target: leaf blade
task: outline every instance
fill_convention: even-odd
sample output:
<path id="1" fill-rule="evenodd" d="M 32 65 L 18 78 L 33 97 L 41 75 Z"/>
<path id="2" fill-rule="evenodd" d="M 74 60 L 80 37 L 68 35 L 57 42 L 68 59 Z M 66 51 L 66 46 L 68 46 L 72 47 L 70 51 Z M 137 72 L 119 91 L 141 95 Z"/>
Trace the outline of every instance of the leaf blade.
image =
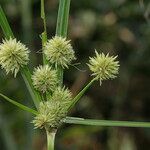
<path id="1" fill-rule="evenodd" d="M 97 126 L 114 127 L 133 127 L 138 128 L 136 127 L 143 128 L 150 128 L 150 122 L 138 122 L 132 121 L 134 122 L 130 121 L 118 121 L 106 120 L 102 120 L 86 119 L 82 118 L 70 117 L 65 117 L 67 118 L 63 121 L 66 123 L 71 124 L 86 125 Z"/>
<path id="2" fill-rule="evenodd" d="M 77 93 L 77 97 L 76 95 L 75 97 L 72 101 L 72 103 L 69 108 L 69 110 L 78 102 L 83 95 L 89 88 L 94 82 L 96 80 L 95 79 L 91 80 L 78 94 Z"/>
<path id="3" fill-rule="evenodd" d="M 21 71 L 22 76 L 27 87 L 29 92 L 36 107 L 38 110 L 38 108 L 40 101 L 41 98 L 39 93 L 35 90 L 34 89 L 33 84 L 32 86 L 31 74 L 28 68 L 29 67 L 24 67 Z"/>
<path id="4" fill-rule="evenodd" d="M 14 38 L 13 32 L 12 31 L 10 27 L 4 12 L 0 4 L 0 25 L 6 38 L 9 39 L 10 37 Z"/>
<path id="5" fill-rule="evenodd" d="M 60 0 L 59 3 L 58 17 L 57 20 L 56 35 L 59 36 L 65 37 L 67 36 L 68 22 L 69 17 L 70 5 L 71 0 Z"/>
<path id="6" fill-rule="evenodd" d="M 4 95 L 0 93 L 1 98 L 2 97 L 9 102 L 23 110 L 27 111 L 35 115 L 39 114 L 38 113 L 38 112 L 24 105 L 19 103 L 14 100 L 11 99 Z"/>
<path id="7" fill-rule="evenodd" d="M 69 14 L 70 8 L 70 4 L 71 0 L 59 0 L 59 7 L 57 19 L 56 34 L 56 36 L 67 37 L 68 24 Z M 60 81 L 59 85 L 62 86 L 63 82 L 63 69 L 61 66 L 57 68 L 58 72 L 58 77 Z"/>

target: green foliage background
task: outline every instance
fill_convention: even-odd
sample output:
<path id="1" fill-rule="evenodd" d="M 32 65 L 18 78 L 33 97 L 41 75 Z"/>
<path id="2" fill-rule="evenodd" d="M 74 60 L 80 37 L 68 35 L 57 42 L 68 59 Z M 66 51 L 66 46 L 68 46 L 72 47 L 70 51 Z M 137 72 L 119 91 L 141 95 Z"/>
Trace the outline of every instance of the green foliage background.
<path id="1" fill-rule="evenodd" d="M 95 47 L 100 52 L 113 54 L 118 56 L 121 66 L 119 76 L 117 80 L 103 82 L 102 87 L 100 87 L 98 82 L 91 88 L 74 109 L 71 113 L 72 116 L 76 116 L 88 118 L 103 119 L 145 121 L 150 121 L 150 112 L 149 108 L 150 104 L 150 58 L 150 19 L 150 2 L 147 0 L 96 0 L 72 0 L 71 7 L 71 11 L 69 23 L 69 37 L 72 41 L 76 54 L 78 58 L 77 62 L 81 62 L 81 65 L 77 66 L 80 70 L 78 70 L 73 67 L 65 72 L 64 82 L 72 91 L 75 96 L 89 78 L 89 71 L 86 65 L 89 56 L 93 56 Z M 72 125 L 68 125 L 62 127 L 57 134 L 56 143 L 56 149 L 61 150 L 136 150 L 148 150 L 150 146 L 150 129 L 114 128 L 104 128 Z M 16 108 L 10 104 L 0 100 L 0 150 L 44 150 L 46 138 L 42 131 L 33 130 L 33 125 L 31 124 L 32 116 Z M 35 67 L 42 61 L 41 48 L 41 42 L 40 35 L 43 30 L 42 21 L 40 17 L 40 0 L 0 0 L 0 3 L 6 12 L 8 19 L 17 38 L 24 42 L 32 50 L 31 59 L 32 63 Z M 33 106 L 28 93 L 22 80 L 20 74 L 16 80 L 10 75 L 6 77 L 4 72 L 0 69 L 0 91 L 5 94 L 29 106 Z M 58 0 L 45 0 L 47 21 L 48 37 L 51 38 L 55 33 L 58 4 Z M 4 38 L 0 30 L 0 39 Z"/>

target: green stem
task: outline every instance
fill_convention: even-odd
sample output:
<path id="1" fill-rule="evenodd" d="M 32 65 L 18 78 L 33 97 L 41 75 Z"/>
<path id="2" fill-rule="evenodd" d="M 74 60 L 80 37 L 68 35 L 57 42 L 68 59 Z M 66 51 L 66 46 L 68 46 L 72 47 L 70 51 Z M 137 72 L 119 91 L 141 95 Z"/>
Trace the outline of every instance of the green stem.
<path id="1" fill-rule="evenodd" d="M 142 122 L 126 121 L 118 121 L 106 120 L 102 120 L 86 119 L 82 118 L 70 117 L 65 117 L 67 118 L 63 121 L 66 123 L 71 124 L 86 125 L 97 126 L 114 127 L 135 127 L 146 128 L 150 128 L 150 122 Z"/>
<path id="2" fill-rule="evenodd" d="M 59 81 L 59 85 L 62 86 L 63 86 L 63 78 L 64 72 L 62 67 L 60 65 L 57 69 L 57 74 Z"/>
<path id="3" fill-rule="evenodd" d="M 44 31 L 42 34 L 42 49 L 47 41 L 47 33 L 46 22 L 45 9 L 44 4 L 44 0 L 41 0 L 41 17 L 43 21 L 43 25 Z M 48 63 L 46 59 L 44 52 L 43 54 L 43 64 L 47 64 Z"/>
<path id="4" fill-rule="evenodd" d="M 72 103 L 69 108 L 69 110 L 78 102 L 85 92 L 86 92 L 96 79 L 95 78 L 89 82 L 82 90 L 72 101 Z"/>
<path id="5" fill-rule="evenodd" d="M 34 88 L 32 84 L 31 74 L 28 68 L 29 67 L 24 67 L 21 71 L 22 76 L 28 89 L 34 103 L 37 109 L 38 109 L 38 106 L 41 100 L 40 94 L 38 92 L 34 90 Z"/>
<path id="6" fill-rule="evenodd" d="M 14 35 L 10 27 L 4 12 L 0 4 L 0 25 L 5 36 L 5 38 L 9 39 L 10 37 L 13 38 L 14 38 Z"/>
<path id="7" fill-rule="evenodd" d="M 54 150 L 55 139 L 56 131 L 57 130 L 51 130 L 53 131 L 46 130 L 47 138 L 47 150 Z"/>

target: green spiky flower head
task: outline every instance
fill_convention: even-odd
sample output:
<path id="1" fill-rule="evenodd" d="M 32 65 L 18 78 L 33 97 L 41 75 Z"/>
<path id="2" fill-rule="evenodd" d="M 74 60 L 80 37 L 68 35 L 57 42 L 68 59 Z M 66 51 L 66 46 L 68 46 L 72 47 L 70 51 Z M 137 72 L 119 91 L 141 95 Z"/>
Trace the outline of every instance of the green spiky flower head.
<path id="1" fill-rule="evenodd" d="M 119 66 L 119 61 L 116 61 L 117 56 L 113 57 L 114 56 L 109 56 L 109 54 L 105 55 L 104 53 L 98 54 L 97 50 L 96 52 L 95 50 L 96 56 L 94 57 L 90 57 L 89 63 L 88 65 L 91 71 L 93 72 L 92 75 L 95 76 L 95 79 L 100 80 L 100 83 L 104 80 L 116 78 L 117 74 L 118 74 Z"/>
<path id="2" fill-rule="evenodd" d="M 40 66 L 35 69 L 32 76 L 33 85 L 36 90 L 41 92 L 43 93 L 47 92 L 54 91 L 54 89 L 55 89 L 58 82 L 57 79 L 57 75 L 56 71 L 52 69 L 52 68 L 47 65 L 43 66 Z"/>
<path id="3" fill-rule="evenodd" d="M 52 64 L 53 64 L 57 67 L 60 66 L 64 68 L 68 68 L 68 64 L 69 66 L 74 59 L 75 61 L 75 56 L 74 51 L 70 43 L 71 42 L 65 39 L 67 38 L 63 38 L 61 37 L 55 36 L 55 37 L 48 41 L 45 46 L 44 48 L 44 52 L 48 61 Z"/>
<path id="4" fill-rule="evenodd" d="M 59 101 L 48 101 L 46 102 L 40 102 L 39 109 L 39 113 L 35 118 L 33 121 L 35 128 L 39 128 L 41 129 L 45 127 L 46 128 L 57 128 L 62 124 L 62 120 L 66 117 L 67 112 L 65 108 L 64 109 L 65 105 Z"/>
<path id="5" fill-rule="evenodd" d="M 52 96 L 51 100 L 56 101 L 64 102 L 69 103 L 70 103 L 72 99 L 72 95 L 70 91 L 64 87 L 63 88 L 61 87 L 57 87 L 54 92 Z"/>
<path id="6" fill-rule="evenodd" d="M 44 128 L 42 127 L 49 128 L 57 128 L 61 125 L 63 120 L 66 116 L 68 111 L 68 109 L 71 103 L 72 97 L 72 95 L 70 91 L 64 87 L 63 88 L 59 87 L 58 88 L 57 87 L 52 95 L 51 99 L 49 99 L 49 101 L 44 102 L 40 102 L 39 109 L 39 113 L 35 118 L 33 122 L 36 129 L 37 128 Z"/>
<path id="7" fill-rule="evenodd" d="M 29 58 L 29 51 L 26 46 L 19 41 L 18 41 L 15 39 L 10 38 L 9 40 L 6 39 L 2 41 L 2 43 L 0 45 L 0 63 L 1 67 L 5 70 L 7 74 L 10 72 L 14 74 L 14 76 L 15 78 L 17 74 L 21 67 L 23 67 L 28 64 Z"/>

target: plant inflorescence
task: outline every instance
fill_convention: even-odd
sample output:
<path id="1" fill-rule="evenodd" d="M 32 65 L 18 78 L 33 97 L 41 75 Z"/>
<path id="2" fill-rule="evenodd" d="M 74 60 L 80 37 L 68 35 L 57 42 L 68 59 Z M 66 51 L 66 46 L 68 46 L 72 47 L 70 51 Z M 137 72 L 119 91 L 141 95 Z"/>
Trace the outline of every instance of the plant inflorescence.
<path id="1" fill-rule="evenodd" d="M 40 93 L 41 97 L 41 101 L 37 110 L 38 113 L 33 122 L 36 128 L 58 128 L 62 121 L 66 116 L 73 101 L 70 90 L 63 87 L 59 86 L 59 79 L 57 75 L 57 67 L 61 66 L 62 67 L 66 67 L 68 68 L 71 61 L 75 59 L 74 52 L 70 42 L 63 38 L 56 36 L 50 40 L 46 43 L 43 50 L 47 59 L 50 62 L 47 64 L 42 66 L 42 65 L 34 69 L 33 75 L 31 76 L 32 82 L 34 89 Z M 29 51 L 27 49 L 25 45 L 15 39 L 10 38 L 9 40 L 4 40 L 2 44 L 0 44 L 0 64 L 6 71 L 6 73 L 12 72 L 16 75 L 20 68 L 25 66 L 29 60 L 28 55 Z M 108 56 L 110 55 L 98 54 L 96 50 L 96 57 L 91 57 L 88 65 L 90 69 L 93 73 L 94 79 L 99 79 L 100 81 L 105 80 L 111 78 L 115 78 L 119 68 L 119 62 L 115 61 L 116 57 Z M 43 98 L 43 93 L 45 95 Z"/>
<path id="2" fill-rule="evenodd" d="M 54 150 L 54 138 L 55 134 L 52 133 L 55 131 L 55 133 L 62 123 L 71 123 L 93 125 L 121 126 L 142 127 L 150 127 L 149 123 L 116 122 L 106 121 L 85 120 L 80 118 L 66 117 L 71 108 L 76 104 L 86 91 L 93 83 L 94 81 L 99 80 L 101 85 L 103 80 L 113 79 L 117 77 L 119 68 L 119 61 L 117 61 L 117 56 L 110 56 L 109 54 L 99 53 L 95 50 L 95 57 L 90 57 L 88 65 L 90 70 L 91 70 L 93 79 L 74 97 L 72 97 L 71 91 L 63 85 L 63 72 L 65 69 L 69 69 L 70 64 L 71 66 L 72 61 L 76 60 L 75 53 L 71 44 L 71 40 L 67 40 L 66 36 L 67 34 L 68 20 L 70 4 L 70 0 L 60 0 L 57 25 L 56 35 L 51 39 L 47 39 L 46 22 L 44 10 L 44 0 L 41 0 L 41 15 L 44 22 L 44 31 L 41 37 L 42 37 L 43 65 L 36 67 L 31 73 L 28 66 L 29 58 L 29 51 L 27 47 L 15 38 L 8 23 L 5 14 L 0 6 L 0 24 L 4 32 L 6 39 L 1 42 L 0 47 L 0 64 L 2 68 L 6 71 L 6 74 L 11 73 L 16 77 L 19 71 L 23 77 L 23 78 L 32 97 L 32 99 L 36 107 L 36 110 L 32 109 L 17 102 L 7 97 L 2 94 L 0 94 L 4 99 L 21 108 L 35 115 L 35 116 L 32 122 L 35 128 L 46 129 L 47 136 L 48 142 L 48 150 Z"/>
<path id="3" fill-rule="evenodd" d="M 47 130 L 57 129 L 63 122 L 68 112 L 71 105 L 74 100 L 70 91 L 66 88 L 62 86 L 59 86 L 59 77 L 57 73 L 57 69 L 60 65 L 63 68 L 68 68 L 71 63 L 75 58 L 74 52 L 69 40 L 68 42 L 65 38 L 56 36 L 50 40 L 46 43 L 43 50 L 47 60 L 49 63 L 45 65 L 41 65 L 33 70 L 33 74 L 31 77 L 33 86 L 36 91 L 40 93 L 40 98 L 41 96 L 40 102 L 37 109 L 37 114 L 34 119 L 32 123 L 34 123 L 35 128 L 40 128 L 40 129 L 44 128 Z M 20 69 L 25 67 L 29 60 L 29 55 L 28 57 L 29 52 L 25 45 L 15 39 L 10 38 L 2 41 L 4 42 L 0 45 L 0 65 L 5 69 L 7 74 L 10 72 L 14 74 L 15 78 Z M 99 79 L 100 81 L 105 80 L 111 78 L 115 78 L 118 72 L 119 66 L 118 61 L 115 61 L 116 57 L 110 57 L 109 55 L 99 54 L 96 51 L 96 57 L 92 58 L 92 56 L 88 65 L 94 76 L 94 79 Z"/>

